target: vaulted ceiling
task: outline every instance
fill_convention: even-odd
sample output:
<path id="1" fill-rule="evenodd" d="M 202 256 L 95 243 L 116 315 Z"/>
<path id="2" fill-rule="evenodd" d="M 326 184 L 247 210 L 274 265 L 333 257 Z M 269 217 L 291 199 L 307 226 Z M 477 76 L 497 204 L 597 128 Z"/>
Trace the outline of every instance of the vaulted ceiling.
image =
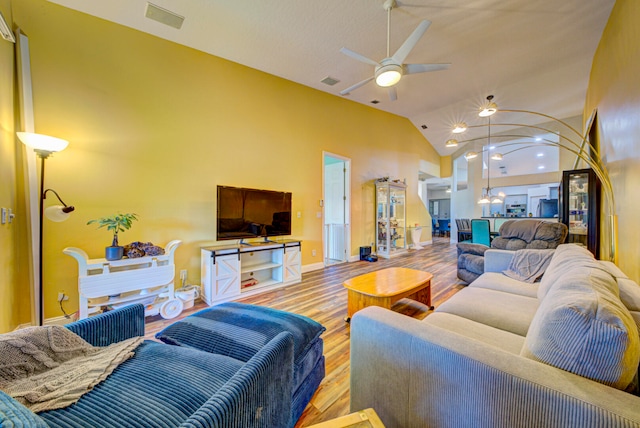
<path id="1" fill-rule="evenodd" d="M 461 120 L 474 121 L 478 107 L 490 93 L 496 96 L 495 100 L 501 107 L 539 111 L 561 119 L 582 113 L 593 55 L 615 0 L 399 0 L 390 17 L 390 53 L 394 52 L 424 19 L 431 21 L 431 25 L 407 58 L 406 63 L 451 63 L 449 70 L 407 75 L 396 85 L 398 100 L 391 101 L 386 90 L 371 82 L 344 96 L 354 101 L 408 118 L 442 156 L 454 151 L 445 147 L 452 123 Z M 155 5 L 184 17 L 181 28 L 177 29 L 145 17 L 148 2 L 144 0 L 48 0 L 55 3 L 169 40 L 341 97 L 339 92 L 373 75 L 373 66 L 359 62 L 341 53 L 343 46 L 377 61 L 386 57 L 387 15 L 381 0 L 152 0 Z M 327 77 L 339 80 L 337 84 L 330 86 L 320 82 Z"/>

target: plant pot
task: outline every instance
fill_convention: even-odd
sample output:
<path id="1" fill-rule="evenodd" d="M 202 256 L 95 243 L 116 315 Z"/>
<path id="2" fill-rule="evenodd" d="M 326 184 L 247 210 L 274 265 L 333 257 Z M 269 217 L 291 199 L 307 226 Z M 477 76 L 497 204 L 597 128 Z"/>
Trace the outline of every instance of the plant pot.
<path id="1" fill-rule="evenodd" d="M 105 258 L 110 261 L 113 261 L 122 259 L 124 254 L 124 247 L 120 246 L 109 246 L 105 248 Z"/>

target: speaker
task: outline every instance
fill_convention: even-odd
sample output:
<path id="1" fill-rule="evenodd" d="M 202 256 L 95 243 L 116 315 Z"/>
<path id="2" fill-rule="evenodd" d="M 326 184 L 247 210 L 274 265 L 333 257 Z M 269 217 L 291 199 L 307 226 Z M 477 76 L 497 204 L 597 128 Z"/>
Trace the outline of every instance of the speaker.
<path id="1" fill-rule="evenodd" d="M 367 257 L 371 255 L 371 247 L 369 246 L 362 246 L 364 247 L 360 247 L 360 261 L 367 260 Z"/>

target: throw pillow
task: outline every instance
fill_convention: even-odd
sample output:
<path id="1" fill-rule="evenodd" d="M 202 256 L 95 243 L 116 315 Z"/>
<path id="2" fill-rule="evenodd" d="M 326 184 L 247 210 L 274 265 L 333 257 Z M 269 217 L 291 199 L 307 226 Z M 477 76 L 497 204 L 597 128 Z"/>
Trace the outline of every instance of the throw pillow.
<path id="1" fill-rule="evenodd" d="M 554 249 L 548 250 L 524 249 L 522 250 L 517 250 L 512 258 L 508 267 L 503 273 L 507 276 L 514 279 L 525 282 L 532 283 L 536 282 L 544 273 L 549 264 L 554 253 Z"/>
<path id="2" fill-rule="evenodd" d="M 573 271 L 552 288 L 541 302 L 529 328 L 521 354 L 527 357 L 602 383 L 623 390 L 631 384 L 637 371 L 640 360 L 640 339 L 636 325 L 629 312 L 617 296 L 617 285 L 608 273 L 598 268 L 583 267 L 582 271 Z"/>

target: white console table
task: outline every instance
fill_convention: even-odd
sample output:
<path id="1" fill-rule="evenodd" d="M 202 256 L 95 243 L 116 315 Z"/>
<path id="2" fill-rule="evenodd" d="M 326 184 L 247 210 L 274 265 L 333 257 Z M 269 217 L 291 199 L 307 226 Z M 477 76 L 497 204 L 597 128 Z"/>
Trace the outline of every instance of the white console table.
<path id="1" fill-rule="evenodd" d="M 145 305 L 145 315 L 150 316 L 159 314 L 166 319 L 174 318 L 182 312 L 183 306 L 182 301 L 174 296 L 174 279 L 175 275 L 174 252 L 181 243 L 179 239 L 166 244 L 164 255 L 135 258 L 126 258 L 114 261 L 109 261 L 103 258 L 97 259 L 89 259 L 87 253 L 80 248 L 70 247 L 65 248 L 63 252 L 72 257 L 78 262 L 79 318 L 83 319 L 93 314 L 101 312 L 103 307 L 116 308 L 135 303 L 141 303 Z"/>
<path id="2" fill-rule="evenodd" d="M 246 296 L 259 293 L 283 286 L 293 284 L 301 281 L 301 242 L 293 240 L 283 240 L 275 242 L 265 242 L 201 248 L 201 278 L 202 290 L 201 297 L 210 306 L 216 303 L 232 300 L 241 296 Z"/>

